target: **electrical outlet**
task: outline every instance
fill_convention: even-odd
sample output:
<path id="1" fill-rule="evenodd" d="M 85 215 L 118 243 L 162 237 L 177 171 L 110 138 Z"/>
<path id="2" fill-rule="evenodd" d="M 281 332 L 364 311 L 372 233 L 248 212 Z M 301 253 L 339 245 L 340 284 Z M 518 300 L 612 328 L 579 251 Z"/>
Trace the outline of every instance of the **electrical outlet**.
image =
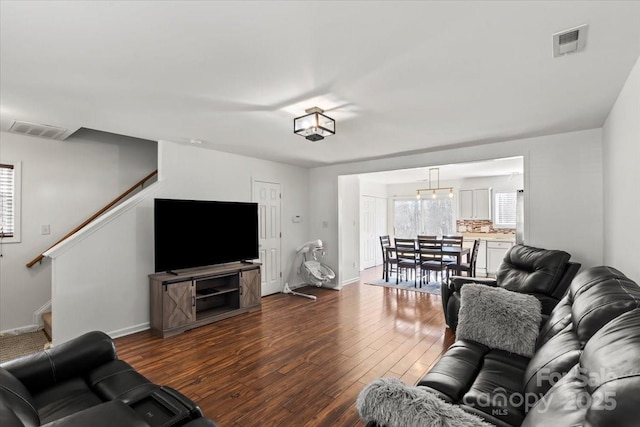
<path id="1" fill-rule="evenodd" d="M 50 233 L 50 225 L 48 224 L 44 225 L 41 225 L 41 235 L 49 235 Z"/>

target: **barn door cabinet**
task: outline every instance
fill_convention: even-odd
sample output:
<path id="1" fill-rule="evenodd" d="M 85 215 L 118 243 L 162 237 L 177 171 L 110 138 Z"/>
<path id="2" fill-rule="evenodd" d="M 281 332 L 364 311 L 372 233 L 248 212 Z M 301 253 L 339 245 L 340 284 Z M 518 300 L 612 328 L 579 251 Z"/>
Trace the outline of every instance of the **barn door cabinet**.
<path id="1" fill-rule="evenodd" d="M 157 273 L 149 275 L 150 281 L 150 317 L 151 329 L 154 334 L 164 337 L 174 335 L 207 324 L 244 313 L 261 309 L 261 291 L 260 266 L 256 263 L 231 263 L 223 265 L 197 269 L 181 270 L 177 275 L 166 273 Z"/>

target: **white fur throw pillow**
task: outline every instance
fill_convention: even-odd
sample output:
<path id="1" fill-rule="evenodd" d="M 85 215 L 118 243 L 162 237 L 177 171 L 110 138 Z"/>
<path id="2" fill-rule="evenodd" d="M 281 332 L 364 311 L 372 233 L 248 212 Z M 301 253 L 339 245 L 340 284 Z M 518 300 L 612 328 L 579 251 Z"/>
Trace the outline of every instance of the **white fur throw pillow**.
<path id="1" fill-rule="evenodd" d="M 540 301 L 531 295 L 511 291 L 497 287 L 468 283 L 461 288 L 459 319 L 456 334 L 457 339 L 465 339 L 475 341 L 494 349 L 499 349 L 528 357 L 533 356 L 542 318 Z"/>
<path id="2" fill-rule="evenodd" d="M 374 422 L 380 426 L 389 427 L 493 427 L 493 425 L 483 421 L 480 417 L 466 412 L 458 406 L 445 402 L 436 395 L 416 386 L 408 386 L 396 378 L 378 378 L 365 387 L 359 394 L 356 403 L 357 409 L 362 420 L 367 423 Z"/>

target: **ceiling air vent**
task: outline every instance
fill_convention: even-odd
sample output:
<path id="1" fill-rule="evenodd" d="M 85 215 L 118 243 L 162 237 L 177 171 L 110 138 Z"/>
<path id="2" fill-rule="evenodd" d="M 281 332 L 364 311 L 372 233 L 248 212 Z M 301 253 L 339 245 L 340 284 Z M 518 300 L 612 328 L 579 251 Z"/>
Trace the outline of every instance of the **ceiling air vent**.
<path id="1" fill-rule="evenodd" d="M 553 34 L 553 57 L 557 57 L 572 53 L 580 52 L 585 49 L 586 44 L 588 25 L 585 24 L 574 28 Z"/>
<path id="2" fill-rule="evenodd" d="M 64 136 L 68 129 L 53 126 L 20 121 L 14 121 L 9 130 L 11 132 L 53 139 L 63 139 Z"/>

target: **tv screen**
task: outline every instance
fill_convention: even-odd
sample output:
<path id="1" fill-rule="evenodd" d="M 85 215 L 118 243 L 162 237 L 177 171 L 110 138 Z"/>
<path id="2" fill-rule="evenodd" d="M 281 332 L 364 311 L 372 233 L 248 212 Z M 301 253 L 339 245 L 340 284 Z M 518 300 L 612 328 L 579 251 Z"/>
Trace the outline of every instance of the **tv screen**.
<path id="1" fill-rule="evenodd" d="M 258 203 L 240 202 L 183 200 L 175 199 L 155 199 L 154 206 L 155 271 L 158 272 L 184 269 L 238 261 L 258 259 Z"/>

